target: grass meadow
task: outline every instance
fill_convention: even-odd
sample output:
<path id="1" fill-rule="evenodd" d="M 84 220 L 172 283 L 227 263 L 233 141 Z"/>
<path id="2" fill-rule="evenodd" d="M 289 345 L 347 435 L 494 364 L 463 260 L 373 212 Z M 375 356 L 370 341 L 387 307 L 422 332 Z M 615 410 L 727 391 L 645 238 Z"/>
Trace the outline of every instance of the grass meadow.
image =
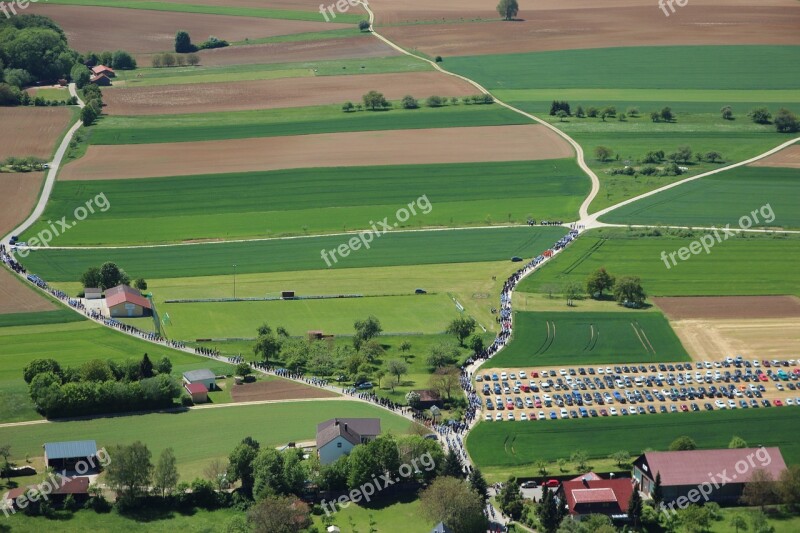
<path id="1" fill-rule="evenodd" d="M 577 313 L 558 313 L 516 312 L 514 317 L 515 325 L 514 335 L 509 346 L 483 365 L 488 368 L 594 364 L 609 363 L 644 363 L 678 361 L 690 361 L 689 357 L 665 317 L 659 312 L 642 311 L 638 313 L 599 312 Z"/>
<path id="2" fill-rule="evenodd" d="M 322 15 L 317 11 L 288 10 L 252 7 L 243 7 L 218 5 L 205 5 L 165 2 L 146 0 L 49 0 L 49 3 L 60 5 L 72 5 L 106 7 L 160 11 L 222 15 L 248 17 L 323 22 Z M 336 23 L 357 23 L 361 20 L 367 19 L 365 15 L 357 14 L 337 13 Z"/>
<path id="3" fill-rule="evenodd" d="M 89 130 L 88 143 L 93 144 L 122 144 L 167 143 L 345 132 L 408 129 L 528 124 L 528 119 L 503 107 L 491 105 L 450 105 L 439 108 L 422 107 L 415 110 L 401 110 L 396 101 L 391 111 L 377 112 L 368 111 L 344 113 L 339 105 L 312 106 L 308 107 L 194 114 L 142 116 L 104 116 Z"/>
<path id="4" fill-rule="evenodd" d="M 0 327 L 0 345 L 4 346 L 0 354 L 0 394 L 4 398 L 0 405 L 0 422 L 12 422 L 42 418 L 35 411 L 28 394 L 28 387 L 22 376 L 23 369 L 30 361 L 40 358 L 53 358 L 63 366 L 77 367 L 89 360 L 96 359 L 126 360 L 130 358 L 139 359 L 147 352 L 152 361 L 167 356 L 173 362 L 173 374 L 179 375 L 185 371 L 202 368 L 210 368 L 219 373 L 230 373 L 233 367 L 223 363 L 212 362 L 207 359 L 145 342 L 86 320 L 64 323 L 43 322 L 37 325 Z M 79 317 L 76 313 L 65 310 L 66 313 Z"/>
<path id="5" fill-rule="evenodd" d="M 755 227 L 772 227 L 797 228 L 800 224 L 800 213 L 796 207 L 800 205 L 799 170 L 790 168 L 740 167 L 735 169 L 694 181 L 627 205 L 613 211 L 602 217 L 602 221 L 612 223 L 659 225 L 723 226 L 729 223 L 734 228 L 740 227 L 740 217 L 749 217 Z M 757 221 L 751 212 L 768 204 L 772 208 L 774 221 L 768 222 L 760 212 Z M 770 209 L 765 209 L 765 214 L 770 217 Z"/>
<path id="6" fill-rule="evenodd" d="M 585 450 L 591 459 L 604 459 L 612 453 L 624 449 L 635 457 L 644 450 L 666 450 L 675 438 L 686 435 L 694 439 L 700 449 L 726 448 L 733 435 L 741 436 L 751 446 L 778 446 L 787 464 L 800 464 L 800 445 L 795 437 L 800 429 L 800 421 L 795 407 L 783 407 L 707 412 L 667 413 L 654 415 L 537 421 L 533 422 L 481 422 L 467 437 L 466 446 L 475 464 L 481 468 L 529 465 L 540 459 L 554 461 L 561 457 L 568 458 L 575 450 Z"/>
<path id="7" fill-rule="evenodd" d="M 527 278 L 517 287 L 522 292 L 540 292 L 543 285 L 573 281 L 583 284 L 590 273 L 601 267 L 618 277 L 628 275 L 639 276 L 648 295 L 657 296 L 795 295 L 800 297 L 800 276 L 790 274 L 797 271 L 795 266 L 800 259 L 800 239 L 796 236 L 743 234 L 717 244 L 709 254 L 691 255 L 688 260 L 680 262 L 668 269 L 661 257 L 662 250 L 668 254 L 697 240 L 703 232 L 696 232 L 692 237 L 662 236 L 645 238 L 641 232 L 620 230 L 594 230 L 584 235 L 535 275 Z"/>
<path id="8" fill-rule="evenodd" d="M 76 206 L 84 204 L 86 199 L 104 193 L 111 207 L 104 212 L 98 211 L 57 238 L 59 246 L 88 245 L 123 245 L 178 242 L 186 240 L 251 238 L 330 233 L 366 228 L 387 216 L 395 228 L 483 226 L 492 224 L 524 224 L 527 218 L 569 220 L 574 218 L 591 185 L 572 159 L 542 161 L 487 163 L 321 168 L 128 180 L 57 182 L 54 193 L 39 223 L 25 233 L 33 235 L 47 226 L 48 220 L 71 219 Z M 403 222 L 397 222 L 394 212 L 424 195 L 431 205 L 416 208 L 416 215 Z"/>
<path id="9" fill-rule="evenodd" d="M 0 314 L 0 328 L 19 326 L 56 324 L 71 322 L 78 322 L 86 320 L 79 314 L 67 309 L 61 308 L 51 311 L 12 313 Z"/>
<path id="10" fill-rule="evenodd" d="M 134 278 L 142 277 L 149 279 L 221 275 L 232 275 L 234 263 L 239 274 L 327 269 L 320 250 L 330 250 L 348 241 L 353 235 L 331 235 L 331 236 L 253 241 L 132 248 L 50 249 L 36 250 L 26 258 L 26 267 L 49 282 L 75 282 L 88 267 L 113 260 Z M 361 249 L 331 265 L 331 269 L 441 264 L 510 260 L 512 256 L 533 257 L 548 248 L 567 232 L 563 227 L 525 227 L 395 232 L 375 238 L 369 250 Z"/>

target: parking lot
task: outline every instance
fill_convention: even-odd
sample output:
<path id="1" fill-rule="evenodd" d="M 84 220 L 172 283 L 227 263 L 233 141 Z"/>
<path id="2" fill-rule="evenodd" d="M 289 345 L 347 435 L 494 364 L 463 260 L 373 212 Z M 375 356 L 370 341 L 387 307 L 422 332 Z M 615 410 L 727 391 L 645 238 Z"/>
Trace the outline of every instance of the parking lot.
<path id="1" fill-rule="evenodd" d="M 659 364 L 584 366 L 553 368 L 516 368 L 479 370 L 474 376 L 476 390 L 481 398 L 484 419 L 488 421 L 542 421 L 570 418 L 575 419 L 605 416 L 634 416 L 672 412 L 708 411 L 730 409 L 775 408 L 800 405 L 800 360 L 752 360 L 739 357 L 716 361 L 703 361 Z"/>

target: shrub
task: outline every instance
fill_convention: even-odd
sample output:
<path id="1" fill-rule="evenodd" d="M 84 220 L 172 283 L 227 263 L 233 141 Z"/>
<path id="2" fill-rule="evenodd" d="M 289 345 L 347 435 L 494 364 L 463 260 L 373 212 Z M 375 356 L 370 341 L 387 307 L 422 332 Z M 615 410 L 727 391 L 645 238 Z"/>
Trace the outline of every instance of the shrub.
<path id="1" fill-rule="evenodd" d="M 760 124 L 769 124 L 772 118 L 772 116 L 768 109 L 764 107 L 760 107 L 752 110 L 748 115 L 755 123 Z"/>
<path id="2" fill-rule="evenodd" d="M 112 68 L 122 70 L 130 70 L 135 69 L 137 65 L 135 60 L 127 51 L 118 50 L 113 53 L 112 58 L 111 64 Z"/>
<path id="3" fill-rule="evenodd" d="M 370 24 L 367 20 L 363 20 L 358 23 L 359 30 L 363 32 L 369 30 L 370 26 Z"/>
<path id="4" fill-rule="evenodd" d="M 796 115 L 787 109 L 783 108 L 778 111 L 774 121 L 777 131 L 781 133 L 792 133 L 797 132 L 800 128 L 800 124 Z"/>
<path id="5" fill-rule="evenodd" d="M 401 106 L 405 109 L 415 109 L 419 108 L 419 104 L 417 100 L 412 96 L 406 95 L 402 100 Z"/>
<path id="6" fill-rule="evenodd" d="M 218 38 L 214 36 L 210 36 L 207 40 L 201 43 L 197 48 L 200 49 L 209 49 L 220 48 L 229 46 L 228 41 Z"/>
<path id="7" fill-rule="evenodd" d="M 434 95 L 429 97 L 426 100 L 426 105 L 429 107 L 440 107 L 444 105 L 445 105 L 444 99 L 443 98 L 439 96 Z"/>
<path id="8" fill-rule="evenodd" d="M 435 62 L 437 63 L 441 63 L 443 60 L 442 56 L 438 55 L 435 58 Z"/>

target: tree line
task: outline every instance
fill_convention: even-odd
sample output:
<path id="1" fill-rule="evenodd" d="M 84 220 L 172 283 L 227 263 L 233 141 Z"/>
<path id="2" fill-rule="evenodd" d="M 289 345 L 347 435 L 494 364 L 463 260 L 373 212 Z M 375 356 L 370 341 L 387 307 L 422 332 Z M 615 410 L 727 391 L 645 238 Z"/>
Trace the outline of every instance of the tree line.
<path id="1" fill-rule="evenodd" d="M 346 113 L 357 111 L 369 110 L 374 111 L 385 111 L 391 109 L 393 106 L 392 102 L 386 99 L 384 95 L 377 91 L 373 90 L 366 93 L 362 96 L 362 103 L 345 102 L 342 106 L 342 111 Z M 466 96 L 460 99 L 457 97 L 450 97 L 435 95 L 430 96 L 424 100 L 424 105 L 431 108 L 443 107 L 449 105 L 458 105 L 460 102 L 466 105 L 482 105 L 495 103 L 493 97 L 487 94 L 475 94 L 477 95 Z M 400 102 L 400 108 L 409 110 L 421 108 L 422 104 L 418 99 L 410 95 L 405 95 Z"/>

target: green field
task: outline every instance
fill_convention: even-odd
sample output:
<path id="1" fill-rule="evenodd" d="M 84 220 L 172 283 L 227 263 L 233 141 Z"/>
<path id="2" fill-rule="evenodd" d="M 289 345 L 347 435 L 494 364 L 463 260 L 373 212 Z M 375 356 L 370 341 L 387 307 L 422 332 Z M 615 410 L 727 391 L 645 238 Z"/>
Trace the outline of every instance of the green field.
<path id="1" fill-rule="evenodd" d="M 667 450 L 671 442 L 680 435 L 687 435 L 695 440 L 700 449 L 726 448 L 733 435 L 740 436 L 752 446 L 779 446 L 786 464 L 800 464 L 800 445 L 796 438 L 800 428 L 800 418 L 795 407 L 706 412 L 671 413 L 620 417 L 606 417 L 572 420 L 552 420 L 532 422 L 520 422 L 480 423 L 466 438 L 467 448 L 476 465 L 482 467 L 528 465 L 539 459 L 552 461 L 561 457 L 568 458 L 575 450 L 586 450 L 590 458 L 602 459 L 624 448 L 634 457 L 646 450 Z"/>
<path id="2" fill-rule="evenodd" d="M 165 68 L 141 68 L 131 71 L 120 71 L 113 87 L 139 87 L 195 83 L 205 83 L 261 80 L 294 77 L 331 76 L 423 71 L 432 70 L 431 64 L 406 56 L 354 59 L 286 63 L 231 65 L 210 67 L 196 66 Z"/>
<path id="3" fill-rule="evenodd" d="M 223 15 L 262 18 L 324 22 L 322 15 L 317 11 L 284 10 L 276 9 L 228 6 L 200 5 L 143 0 L 47 0 L 51 4 L 107 7 L 175 12 Z M 367 18 L 365 15 L 355 14 L 337 13 L 336 23 L 356 23 Z"/>
<path id="4" fill-rule="evenodd" d="M 698 232 L 692 237 L 663 236 L 659 237 L 641 237 L 639 232 L 620 230 L 595 230 L 584 235 L 535 275 L 525 279 L 517 288 L 522 292 L 538 292 L 543 284 L 563 282 L 569 280 L 583 284 L 589 274 L 601 266 L 617 277 L 628 275 L 639 276 L 649 296 L 665 296 L 780 295 L 787 294 L 800 296 L 800 277 L 795 266 L 800 260 L 800 239 L 796 236 L 743 234 L 717 244 L 708 255 L 702 252 L 668 269 L 661 257 L 662 250 L 668 254 L 690 244 L 699 238 L 702 232 Z"/>
<path id="5" fill-rule="evenodd" d="M 363 37 L 370 37 L 370 32 L 363 32 L 356 27 L 348 28 L 314 32 L 306 32 L 252 39 L 254 38 L 249 38 L 245 40 L 233 42 L 229 43 L 233 46 L 276 43 L 308 41 L 315 41 L 331 39 L 362 36 Z"/>
<path id="6" fill-rule="evenodd" d="M 629 47 L 538 52 L 514 54 L 453 57 L 447 59 L 447 68 L 477 81 L 489 89 L 587 88 L 598 89 L 692 89 L 727 90 L 735 89 L 760 90 L 766 87 L 773 89 L 800 89 L 800 72 L 787 72 L 786 66 L 796 61 L 800 46 L 745 46 L 685 46 Z M 726 69 L 708 69 L 709 65 L 727 65 Z M 560 99 L 555 93 L 552 98 Z M 619 74 L 624 70 L 628 75 Z"/>
<path id="7" fill-rule="evenodd" d="M 662 313 L 642 311 L 638 313 L 556 313 L 516 312 L 514 316 L 515 331 L 511 343 L 483 366 L 488 368 L 611 363 L 687 361 L 691 360 Z"/>
<path id="8" fill-rule="evenodd" d="M 43 442 L 94 439 L 99 447 L 108 447 L 117 444 L 126 444 L 139 440 L 146 444 L 155 458 L 167 447 L 173 447 L 179 472 L 184 479 L 203 475 L 202 471 L 212 459 L 225 457 L 244 437 L 251 436 L 265 447 L 284 445 L 288 442 L 313 440 L 317 423 L 335 417 L 380 417 L 382 433 L 405 434 L 412 423 L 407 419 L 364 402 L 348 400 L 293 402 L 265 405 L 230 406 L 198 409 L 177 413 L 156 413 L 22 426 L 3 430 L 4 441 L 11 445 L 12 459 L 21 463 L 27 454 L 33 457 L 41 456 Z"/>
<path id="9" fill-rule="evenodd" d="M 390 224 L 396 220 L 395 211 L 425 195 L 430 205 L 423 203 L 415 215 L 393 227 L 402 228 L 484 226 L 490 224 L 525 224 L 526 218 L 571 220 L 575 218 L 580 204 L 591 186 L 573 159 L 524 162 L 321 168 L 128 180 L 69 181 L 58 182 L 41 221 L 25 233 L 32 236 L 47 226 L 47 221 L 72 218 L 73 210 L 91 197 L 104 193 L 111 207 L 104 212 L 98 211 L 57 238 L 59 246 L 84 245 L 122 245 L 176 242 L 195 239 L 233 239 L 333 233 L 370 227 L 369 221 L 379 221 L 388 215 Z"/>
<path id="10" fill-rule="evenodd" d="M 207 359 L 142 341 L 86 320 L 61 324 L 47 323 L 35 325 L 0 328 L 0 345 L 4 346 L 0 354 L 0 394 L 4 398 L 0 405 L 0 422 L 9 422 L 41 418 L 35 411 L 28 394 L 28 388 L 22 377 L 23 367 L 33 359 L 42 358 L 54 358 L 63 366 L 77 367 L 86 361 L 97 358 L 104 359 L 124 360 L 130 358 L 140 359 L 145 352 L 153 361 L 166 356 L 173 362 L 173 374 L 178 375 L 185 371 L 202 368 L 211 368 L 220 373 L 230 373 L 232 366 L 222 363 L 211 362 Z M 65 310 L 63 311 L 80 318 L 78 314 Z"/>
<path id="11" fill-rule="evenodd" d="M 91 265 L 99 265 L 106 261 L 115 261 L 134 278 L 141 277 L 147 279 L 223 275 L 232 274 L 234 262 L 238 273 L 276 272 L 327 269 L 326 263 L 321 257 L 321 249 L 330 250 L 348 241 L 352 235 L 332 235 L 332 236 L 239 242 L 135 248 L 61 249 L 36 250 L 26 258 L 26 267 L 49 282 L 74 281 Z M 508 228 L 405 232 L 390 233 L 375 239 L 369 250 L 361 249 L 338 261 L 331 269 L 477 262 L 508 260 L 513 256 L 532 257 L 545 250 L 567 232 L 561 227 L 513 227 Z"/>
<path id="12" fill-rule="evenodd" d="M 354 321 L 373 314 L 379 317 L 384 331 L 388 333 L 419 333 L 430 334 L 443 332 L 447 326 L 459 313 L 454 304 L 446 294 L 286 301 L 260 301 L 159 304 L 158 311 L 163 315 L 168 312 L 171 323 L 164 328 L 170 339 L 193 340 L 199 338 L 255 337 L 256 328 L 264 323 L 281 324 L 295 334 L 302 334 L 309 330 L 322 330 L 333 335 L 352 334 Z"/>
<path id="13" fill-rule="evenodd" d="M 61 308 L 51 311 L 16 313 L 0 314 L 0 328 L 17 326 L 40 325 L 82 321 L 86 319 L 80 314 L 68 309 Z"/>
<path id="14" fill-rule="evenodd" d="M 800 170 L 788 168 L 740 167 L 735 169 L 700 179 L 640 200 L 610 212 L 602 217 L 602 221 L 612 223 L 657 225 L 722 226 L 729 223 L 733 229 L 740 227 L 741 217 L 748 217 L 755 227 L 772 227 L 797 228 L 800 224 L 800 212 L 797 208 L 800 202 Z M 751 212 L 767 205 L 771 206 L 753 216 Z M 744 225 L 750 224 L 746 219 Z"/>
<path id="15" fill-rule="evenodd" d="M 127 116 L 103 116 L 96 125 L 88 129 L 90 133 L 88 142 L 92 144 L 128 144 L 182 142 L 296 135 L 358 131 L 508 125 L 530 123 L 528 119 L 503 107 L 491 105 L 463 105 L 434 108 L 425 107 L 415 110 L 393 109 L 387 112 L 364 112 L 343 113 L 340 105 L 329 105 L 297 108 L 177 115 L 160 115 L 141 117 Z"/>

